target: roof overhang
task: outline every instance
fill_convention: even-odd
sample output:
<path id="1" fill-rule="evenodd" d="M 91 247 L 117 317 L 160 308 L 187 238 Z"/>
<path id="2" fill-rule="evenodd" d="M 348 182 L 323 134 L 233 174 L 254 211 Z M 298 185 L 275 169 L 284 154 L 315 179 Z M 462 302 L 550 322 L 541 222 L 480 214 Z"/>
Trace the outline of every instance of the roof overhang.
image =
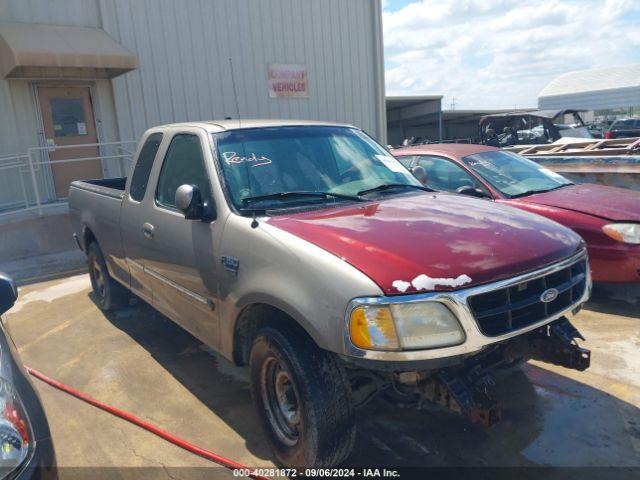
<path id="1" fill-rule="evenodd" d="M 386 96 L 387 126 L 408 125 L 419 125 L 437 120 L 441 110 L 442 95 L 423 95 L 419 96 Z"/>
<path id="2" fill-rule="evenodd" d="M 4 78 L 112 78 L 137 68 L 138 60 L 136 56 L 113 39 L 103 30 L 95 28 L 46 25 L 22 23 L 0 23 L 0 75 Z"/>

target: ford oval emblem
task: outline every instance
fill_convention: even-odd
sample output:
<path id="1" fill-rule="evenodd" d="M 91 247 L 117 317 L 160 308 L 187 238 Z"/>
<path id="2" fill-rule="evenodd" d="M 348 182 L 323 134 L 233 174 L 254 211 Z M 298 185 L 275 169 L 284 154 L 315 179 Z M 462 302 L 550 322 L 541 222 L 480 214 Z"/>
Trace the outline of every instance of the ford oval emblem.
<path id="1" fill-rule="evenodd" d="M 541 301 L 545 303 L 549 303 L 553 301 L 558 297 L 559 293 L 557 289 L 553 288 L 549 289 L 548 289 L 541 294 L 540 299 Z"/>

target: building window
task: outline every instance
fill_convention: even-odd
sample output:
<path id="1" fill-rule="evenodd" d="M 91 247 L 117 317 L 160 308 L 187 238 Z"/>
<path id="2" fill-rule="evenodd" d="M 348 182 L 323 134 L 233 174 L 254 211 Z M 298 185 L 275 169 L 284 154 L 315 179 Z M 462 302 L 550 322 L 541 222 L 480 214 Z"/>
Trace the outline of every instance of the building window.
<path id="1" fill-rule="evenodd" d="M 53 124 L 53 129 L 55 137 L 61 137 L 87 135 L 87 127 L 84 113 L 83 102 L 81 98 L 51 98 L 50 102 Z"/>

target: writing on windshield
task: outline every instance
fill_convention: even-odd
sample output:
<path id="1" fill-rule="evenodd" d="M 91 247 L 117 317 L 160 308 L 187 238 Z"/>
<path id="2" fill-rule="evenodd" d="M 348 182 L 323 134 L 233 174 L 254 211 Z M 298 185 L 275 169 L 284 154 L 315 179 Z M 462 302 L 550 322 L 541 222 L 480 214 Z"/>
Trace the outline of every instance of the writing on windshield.
<path id="1" fill-rule="evenodd" d="M 239 129 L 213 134 L 219 161 L 231 199 L 236 207 L 241 207 L 245 198 L 258 198 L 274 204 L 310 202 L 345 201 L 359 197 L 357 193 L 388 184 L 421 185 L 405 167 L 382 147 L 360 130 L 348 127 L 314 125 Z M 408 189 L 395 189 L 385 194 L 404 194 Z M 376 195 L 384 194 L 381 189 Z"/>
<path id="2" fill-rule="evenodd" d="M 245 163 L 249 163 L 252 167 L 256 167 L 271 164 L 272 160 L 267 157 L 263 155 L 258 156 L 256 153 L 252 153 L 247 156 L 238 155 L 236 152 L 230 151 L 228 152 L 223 152 L 222 157 L 227 165 L 236 165 Z"/>

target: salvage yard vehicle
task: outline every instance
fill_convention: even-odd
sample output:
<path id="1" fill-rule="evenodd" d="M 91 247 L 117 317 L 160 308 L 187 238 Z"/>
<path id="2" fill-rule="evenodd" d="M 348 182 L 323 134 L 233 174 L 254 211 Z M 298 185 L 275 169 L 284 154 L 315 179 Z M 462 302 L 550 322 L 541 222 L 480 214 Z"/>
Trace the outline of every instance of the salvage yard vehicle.
<path id="1" fill-rule="evenodd" d="M 355 440 L 355 410 L 379 393 L 388 391 L 442 405 L 487 425 L 499 420 L 498 400 L 491 393 L 491 369 L 534 358 L 582 371 L 589 366 L 590 352 L 577 344 L 581 336 L 564 315 L 577 311 L 589 296 L 591 283 L 585 243 L 572 231 L 545 218 L 505 206 L 428 189 L 382 147 L 356 127 L 329 123 L 255 120 L 229 120 L 159 126 L 146 131 L 139 145 L 132 174 L 127 178 L 72 182 L 68 201 L 76 240 L 88 256 L 90 276 L 97 304 L 105 311 L 126 305 L 131 291 L 238 366 L 249 364 L 253 402 L 279 464 L 298 467 L 337 465 L 348 457 Z"/>
<path id="2" fill-rule="evenodd" d="M 594 281 L 621 283 L 640 283 L 640 192 L 632 190 L 594 184 L 575 184 L 561 175 L 515 153 L 488 146 L 452 144 L 433 144 L 394 150 L 393 154 L 408 168 L 420 167 L 419 174 L 426 178 L 426 185 L 435 189 L 489 199 L 547 217 L 574 230 L 586 241 Z"/>
<path id="3" fill-rule="evenodd" d="M 624 119 L 616 119 L 605 133 L 605 138 L 609 139 L 622 138 L 627 138 L 640 137 L 640 118 L 628 118 Z"/>
<path id="4" fill-rule="evenodd" d="M 592 131 L 585 124 L 580 115 L 581 110 L 546 110 L 492 114 L 481 117 L 479 124 L 480 143 L 492 146 L 498 146 L 502 147 L 516 145 L 547 144 L 552 143 L 564 137 L 587 138 L 594 138 Z M 568 123 L 564 123 L 565 116 L 570 116 L 572 121 Z"/>
<path id="5" fill-rule="evenodd" d="M 4 319 L 0 318 L 0 478 L 23 479 L 57 479 L 54 449 L 48 424 L 42 404 L 18 355 L 16 346 L 10 336 Z M 17 287 L 11 279 L 0 272 L 0 316 L 12 308 L 18 297 Z"/>

